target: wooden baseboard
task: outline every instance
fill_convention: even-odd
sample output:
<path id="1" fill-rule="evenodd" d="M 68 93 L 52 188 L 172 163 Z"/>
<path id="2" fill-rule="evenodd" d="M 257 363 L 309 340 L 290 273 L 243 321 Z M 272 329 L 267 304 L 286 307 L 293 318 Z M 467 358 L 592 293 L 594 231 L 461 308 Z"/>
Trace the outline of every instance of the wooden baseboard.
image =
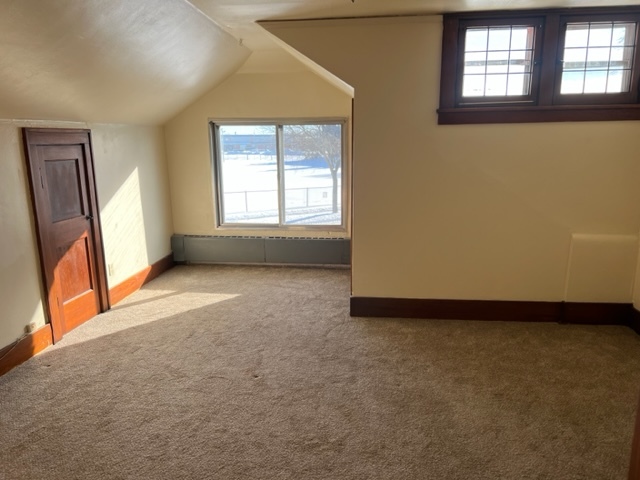
<path id="1" fill-rule="evenodd" d="M 12 344 L 0 349 L 0 376 L 24 362 L 34 356 L 53 344 L 53 338 L 51 326 L 48 324 L 43 327 Z M 173 256 L 171 255 L 163 258 L 112 288 L 109 292 L 111 305 L 115 304 L 137 290 L 143 285 L 147 283 L 174 266 Z"/>
<path id="2" fill-rule="evenodd" d="M 175 265 L 172 255 L 168 255 L 125 280 L 109 290 L 110 302 L 112 306 L 118 303 L 131 294 L 138 290 L 145 284 L 149 282 L 171 268 Z"/>
<path id="3" fill-rule="evenodd" d="M 632 312 L 630 316 L 628 326 L 633 329 L 636 333 L 640 335 L 640 311 L 635 308 L 632 308 Z"/>
<path id="4" fill-rule="evenodd" d="M 629 471 L 628 480 L 640 480 L 640 401 L 636 413 L 636 417 L 635 426 L 632 443 L 631 456 L 630 467 Z"/>
<path id="5" fill-rule="evenodd" d="M 563 311 L 558 321 L 561 323 L 594 325 L 621 325 L 628 326 L 633 312 L 633 308 L 632 304 L 622 303 L 595 303 L 561 302 Z"/>
<path id="6" fill-rule="evenodd" d="M 436 319 L 479 320 L 546 322 L 599 325 L 630 325 L 634 310 L 630 304 L 603 303 L 554 302 L 517 301 L 469 300 L 413 299 L 362 297 L 351 297 L 350 315 L 364 317 L 386 317 Z"/>
<path id="7" fill-rule="evenodd" d="M 46 348 L 53 344 L 53 338 L 51 326 L 48 323 L 47 325 L 24 337 L 13 344 L 0 349 L 0 376 L 4 374 L 39 353 Z"/>

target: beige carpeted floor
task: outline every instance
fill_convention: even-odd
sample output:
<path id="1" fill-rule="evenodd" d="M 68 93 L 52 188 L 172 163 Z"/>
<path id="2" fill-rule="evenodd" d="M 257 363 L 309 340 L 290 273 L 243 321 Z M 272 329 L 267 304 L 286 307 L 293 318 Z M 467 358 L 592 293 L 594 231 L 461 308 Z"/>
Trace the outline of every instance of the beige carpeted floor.
<path id="1" fill-rule="evenodd" d="M 628 466 L 633 423 L 640 385 L 640 337 L 625 327 L 595 327 L 521 323 L 349 318 L 349 272 L 344 270 L 217 266 L 181 266 L 163 275 L 116 307 L 67 335 L 59 344 L 0 378 L 0 479 L 598 479 L 624 479 Z"/>

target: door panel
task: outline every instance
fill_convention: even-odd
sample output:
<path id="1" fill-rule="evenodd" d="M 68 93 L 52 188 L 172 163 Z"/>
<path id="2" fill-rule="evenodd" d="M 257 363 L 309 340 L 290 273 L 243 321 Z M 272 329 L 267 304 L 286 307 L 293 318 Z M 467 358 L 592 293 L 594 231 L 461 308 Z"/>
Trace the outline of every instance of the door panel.
<path id="1" fill-rule="evenodd" d="M 78 296 L 73 298 L 73 301 L 68 301 L 63 305 L 65 324 L 65 333 L 66 333 L 96 316 L 100 311 L 97 309 L 94 292 L 93 290 L 89 290 Z"/>
<path id="2" fill-rule="evenodd" d="M 90 268 L 91 250 L 89 246 L 89 239 L 88 235 L 84 235 L 70 244 L 58 248 L 58 274 L 60 278 L 60 284 L 63 302 L 67 302 L 80 295 L 88 291 L 93 290 L 95 284 L 92 277 L 92 269 Z"/>
<path id="3" fill-rule="evenodd" d="M 25 148 L 30 174 L 30 181 L 37 227 L 41 261 L 48 301 L 48 310 L 55 341 L 59 340 L 65 333 L 109 307 L 106 291 L 106 280 L 98 216 L 89 132 L 82 130 L 60 130 L 24 129 Z"/>
<path id="4" fill-rule="evenodd" d="M 81 176 L 80 166 L 77 159 L 46 160 L 48 155 L 56 152 L 49 148 L 43 148 L 42 156 L 45 160 L 45 172 L 49 188 L 49 198 L 52 217 L 52 222 L 56 222 L 76 217 L 80 215 L 84 215 L 83 204 L 81 197 L 81 190 L 82 186 L 78 181 Z"/>

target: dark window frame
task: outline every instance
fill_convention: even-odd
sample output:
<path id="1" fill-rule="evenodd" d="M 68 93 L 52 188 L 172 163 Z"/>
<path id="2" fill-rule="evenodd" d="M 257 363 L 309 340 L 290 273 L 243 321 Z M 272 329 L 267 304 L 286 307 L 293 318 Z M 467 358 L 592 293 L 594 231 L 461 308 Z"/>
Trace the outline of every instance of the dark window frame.
<path id="1" fill-rule="evenodd" d="M 497 106 L 505 104 L 516 105 L 528 105 L 535 104 L 537 95 L 539 79 L 539 68 L 532 71 L 531 91 L 528 95 L 516 96 L 495 96 L 473 97 L 463 97 L 460 95 L 462 88 L 462 73 L 456 84 L 456 107 L 469 106 L 488 106 L 492 105 Z M 488 27 L 527 26 L 534 27 L 536 32 L 534 41 L 533 62 L 534 65 L 540 62 L 540 55 L 542 51 L 542 47 L 540 31 L 540 22 L 544 22 L 544 18 L 539 16 L 527 17 L 493 19 Z M 459 21 L 458 36 L 458 45 L 462 46 L 464 42 L 465 29 L 483 26 L 487 26 L 486 21 L 482 19 L 475 18 L 473 19 L 462 19 Z M 456 67 L 456 71 L 462 72 L 464 64 L 465 52 L 461 49 L 457 50 Z"/>
<path id="2" fill-rule="evenodd" d="M 622 7 L 618 8 L 590 8 L 491 12 L 448 14 L 444 16 L 440 94 L 440 107 L 438 111 L 438 124 L 510 123 L 539 122 L 640 120 L 639 86 L 640 78 L 640 7 Z M 478 101 L 465 101 L 462 97 L 463 34 L 467 26 L 480 25 L 485 26 L 522 25 L 537 21 L 534 57 L 535 66 L 532 75 L 532 90 L 530 99 L 502 97 L 486 97 Z M 559 93 L 562 70 L 561 58 L 566 24 L 585 21 L 596 22 L 614 20 L 637 22 L 634 61 L 629 92 L 618 94 L 579 94 L 571 95 Z"/>

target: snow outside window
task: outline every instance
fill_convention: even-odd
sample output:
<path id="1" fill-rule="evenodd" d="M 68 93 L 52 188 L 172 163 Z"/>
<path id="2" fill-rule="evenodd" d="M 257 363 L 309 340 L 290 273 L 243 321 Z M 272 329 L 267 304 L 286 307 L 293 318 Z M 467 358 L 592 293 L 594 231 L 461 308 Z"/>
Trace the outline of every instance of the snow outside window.
<path id="1" fill-rule="evenodd" d="M 213 123 L 219 226 L 312 227 L 327 227 L 342 228 L 344 224 L 343 200 L 344 196 L 343 168 L 344 158 L 344 121 L 339 121 L 316 123 L 303 122 L 289 123 Z"/>

